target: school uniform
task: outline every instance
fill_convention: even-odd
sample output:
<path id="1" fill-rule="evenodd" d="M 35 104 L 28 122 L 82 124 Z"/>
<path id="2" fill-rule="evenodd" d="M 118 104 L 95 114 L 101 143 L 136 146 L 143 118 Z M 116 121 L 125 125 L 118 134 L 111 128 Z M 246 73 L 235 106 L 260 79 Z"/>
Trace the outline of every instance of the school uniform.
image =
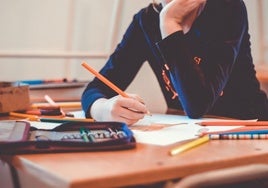
<path id="1" fill-rule="evenodd" d="M 251 55 L 250 40 L 250 36 L 248 32 L 248 24 L 247 11 L 244 2 L 240 0 L 208 0 L 202 12 L 194 22 L 189 32 L 185 34 L 181 31 L 176 32 L 163 39 L 161 37 L 159 25 L 159 12 L 155 10 L 152 4 L 136 13 L 133 18 L 121 41 L 109 58 L 106 64 L 99 72 L 124 91 L 136 76 L 143 63 L 149 63 L 156 77 L 168 107 L 168 108 L 182 110 L 191 118 L 199 118 L 207 114 L 242 119 L 251 119 L 256 118 L 262 120 L 268 120 L 268 102 L 266 94 L 260 88 L 260 84 L 256 77 L 256 73 Z M 91 106 L 96 99 L 101 98 L 111 98 L 117 94 L 99 80 L 95 78 L 92 82 L 89 83 L 82 96 L 82 106 L 87 115 L 90 116 L 89 111 Z M 161 4 L 155 8 L 161 11 Z"/>

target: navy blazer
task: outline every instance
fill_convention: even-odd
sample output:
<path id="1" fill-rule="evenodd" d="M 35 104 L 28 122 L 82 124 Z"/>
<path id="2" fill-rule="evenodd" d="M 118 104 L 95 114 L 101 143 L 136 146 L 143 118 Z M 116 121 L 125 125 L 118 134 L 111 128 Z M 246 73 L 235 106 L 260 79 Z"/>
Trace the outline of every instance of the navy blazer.
<path id="1" fill-rule="evenodd" d="M 191 118 L 199 118 L 207 114 L 243 119 L 248 119 L 257 118 L 261 120 L 268 120 L 268 103 L 266 94 L 260 88 L 260 84 L 257 79 L 251 53 L 250 40 L 250 36 L 248 32 L 248 24 L 247 11 L 243 0 L 208 0 L 206 5 L 200 16 L 196 19 L 188 33 L 184 34 L 180 31 L 174 33 L 164 39 L 161 38 L 159 23 L 159 13 L 155 10 L 151 4 L 147 7 L 140 10 L 133 18 L 121 41 L 109 58 L 107 62 L 99 72 L 124 91 L 132 81 L 144 63 L 149 63 L 156 77 L 168 107 L 174 109 L 181 109 Z M 97 98 L 111 98 L 117 94 L 96 78 L 89 83 L 82 96 L 82 106 L 87 116 L 90 116 L 89 111 L 92 104 Z M 158 8 L 161 12 L 161 4 Z"/>

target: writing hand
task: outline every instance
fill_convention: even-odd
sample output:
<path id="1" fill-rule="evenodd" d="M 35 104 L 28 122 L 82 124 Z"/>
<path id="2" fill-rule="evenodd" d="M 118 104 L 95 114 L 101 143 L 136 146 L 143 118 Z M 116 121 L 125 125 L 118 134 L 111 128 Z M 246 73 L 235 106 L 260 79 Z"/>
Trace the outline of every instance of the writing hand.
<path id="1" fill-rule="evenodd" d="M 142 119 L 147 112 L 148 111 L 143 101 L 139 96 L 132 94 L 128 94 L 129 97 L 123 97 L 119 95 L 109 99 L 102 98 L 95 101 L 92 106 L 90 111 L 92 118 L 98 121 L 116 121 L 123 122 L 129 125 L 135 124 L 138 120 Z"/>

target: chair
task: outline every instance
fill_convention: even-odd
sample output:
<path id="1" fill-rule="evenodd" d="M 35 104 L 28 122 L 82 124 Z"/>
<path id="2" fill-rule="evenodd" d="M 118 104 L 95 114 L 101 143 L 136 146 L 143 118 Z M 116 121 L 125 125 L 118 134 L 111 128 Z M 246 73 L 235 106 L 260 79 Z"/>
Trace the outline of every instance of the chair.
<path id="1" fill-rule="evenodd" d="M 209 171 L 188 176 L 182 179 L 178 182 L 168 187 L 177 188 L 268 188 L 268 164 L 251 164 L 249 165 L 240 166 L 236 167 L 232 167 L 221 169 Z"/>

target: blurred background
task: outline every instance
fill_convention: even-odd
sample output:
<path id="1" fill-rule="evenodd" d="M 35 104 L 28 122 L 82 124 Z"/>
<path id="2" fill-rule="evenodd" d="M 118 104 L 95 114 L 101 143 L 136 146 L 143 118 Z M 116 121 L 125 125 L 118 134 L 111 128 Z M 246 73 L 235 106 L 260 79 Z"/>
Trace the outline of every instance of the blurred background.
<path id="1" fill-rule="evenodd" d="M 76 79 L 86 81 L 90 80 L 94 77 L 81 66 L 81 61 L 84 60 L 93 67 L 98 70 L 103 66 L 110 54 L 121 39 L 124 32 L 131 21 L 134 13 L 150 3 L 153 0 L 45 0 L 0 0 L 1 4 L 0 9 L 0 22 L 1 28 L 0 33 L 0 81 L 10 81 L 40 79 L 53 79 L 66 78 L 70 80 Z M 261 81 L 263 89 L 267 92 L 268 72 L 268 14 L 266 10 L 268 9 L 268 0 L 244 0 L 248 9 L 252 47 L 252 53 L 258 76 Z M 152 112 L 164 112 L 166 108 L 160 89 L 152 72 L 148 65 L 145 63 L 135 80 L 128 89 L 128 92 L 137 93 L 144 98 Z"/>

